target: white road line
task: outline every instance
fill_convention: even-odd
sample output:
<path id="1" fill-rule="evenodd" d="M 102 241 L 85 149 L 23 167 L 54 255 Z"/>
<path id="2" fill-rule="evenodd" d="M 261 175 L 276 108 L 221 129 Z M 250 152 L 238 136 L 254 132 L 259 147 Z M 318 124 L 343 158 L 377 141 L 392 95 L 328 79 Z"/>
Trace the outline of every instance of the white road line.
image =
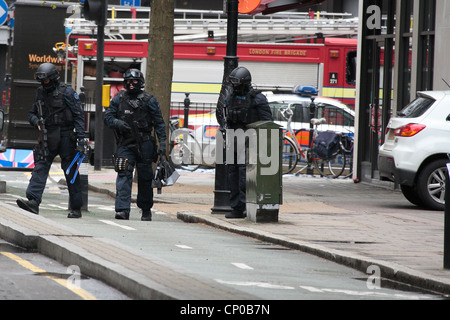
<path id="1" fill-rule="evenodd" d="M 321 293 L 324 291 L 322 290 L 314 287 L 308 286 L 300 286 L 300 288 L 307 290 L 311 292 L 317 293 Z"/>
<path id="2" fill-rule="evenodd" d="M 309 286 L 301 286 L 299 287 L 308 291 L 316 293 L 320 293 L 343 294 L 353 296 L 381 297 L 388 298 L 393 297 L 401 299 L 410 299 L 414 300 L 423 299 L 423 296 L 419 296 L 412 294 L 410 295 L 406 294 L 388 293 L 372 291 L 363 291 L 349 290 L 339 289 L 321 288 L 317 288 Z"/>
<path id="3" fill-rule="evenodd" d="M 67 210 L 67 208 L 61 209 L 63 208 L 54 207 L 43 205 L 39 206 L 40 210 L 49 211 L 56 211 Z"/>
<path id="4" fill-rule="evenodd" d="M 11 194 L 6 193 L 2 195 L 5 195 L 9 197 L 19 198 L 23 198 L 23 196 L 16 195 L 12 194 Z"/>
<path id="5" fill-rule="evenodd" d="M 174 245 L 176 246 L 183 249 L 193 249 L 193 248 L 186 245 Z"/>
<path id="6" fill-rule="evenodd" d="M 99 206 L 98 205 L 97 209 L 105 211 L 114 212 L 115 212 L 115 209 L 113 207 Z"/>
<path id="7" fill-rule="evenodd" d="M 241 269 L 248 270 L 254 270 L 253 268 L 243 263 L 230 263 L 233 265 Z"/>
<path id="8" fill-rule="evenodd" d="M 68 206 L 64 207 L 58 205 L 52 204 L 46 204 L 46 206 L 48 206 L 56 208 L 63 210 L 67 210 L 68 208 Z"/>
<path id="9" fill-rule="evenodd" d="M 215 279 L 218 283 L 231 285 L 240 286 L 247 286 L 245 287 L 253 286 L 262 288 L 273 289 L 290 290 L 294 290 L 295 288 L 291 286 L 286 286 L 274 284 L 272 284 L 264 282 L 242 281 L 228 281 L 219 279 Z"/>
<path id="10" fill-rule="evenodd" d="M 106 220 L 98 220 L 100 221 L 106 224 L 107 224 L 118 227 L 128 230 L 137 230 L 133 228 L 128 226 L 124 226 L 116 223 L 112 221 Z"/>

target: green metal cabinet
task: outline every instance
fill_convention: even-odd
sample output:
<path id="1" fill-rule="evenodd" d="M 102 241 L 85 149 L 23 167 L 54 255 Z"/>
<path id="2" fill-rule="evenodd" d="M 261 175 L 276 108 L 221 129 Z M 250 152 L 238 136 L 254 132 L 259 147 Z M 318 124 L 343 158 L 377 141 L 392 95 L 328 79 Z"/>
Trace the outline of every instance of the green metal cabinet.
<path id="1" fill-rule="evenodd" d="M 249 142 L 246 167 L 246 190 L 247 216 L 251 221 L 260 222 L 278 222 L 279 205 L 282 204 L 282 163 L 281 159 L 282 153 L 282 142 L 283 136 L 282 127 L 271 121 L 260 121 L 248 125 L 247 133 L 249 137 Z"/>

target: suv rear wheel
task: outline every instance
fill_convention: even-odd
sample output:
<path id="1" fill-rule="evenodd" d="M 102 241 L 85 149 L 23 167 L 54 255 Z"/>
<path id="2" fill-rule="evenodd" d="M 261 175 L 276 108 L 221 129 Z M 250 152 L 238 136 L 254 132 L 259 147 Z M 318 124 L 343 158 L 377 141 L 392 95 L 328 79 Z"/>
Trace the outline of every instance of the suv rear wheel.
<path id="1" fill-rule="evenodd" d="M 448 162 L 448 160 L 442 159 L 438 159 L 426 165 L 420 174 L 417 181 L 417 191 L 420 198 L 425 206 L 431 209 L 443 211 L 445 208 L 445 176 L 447 173 L 447 169 L 446 165 Z"/>

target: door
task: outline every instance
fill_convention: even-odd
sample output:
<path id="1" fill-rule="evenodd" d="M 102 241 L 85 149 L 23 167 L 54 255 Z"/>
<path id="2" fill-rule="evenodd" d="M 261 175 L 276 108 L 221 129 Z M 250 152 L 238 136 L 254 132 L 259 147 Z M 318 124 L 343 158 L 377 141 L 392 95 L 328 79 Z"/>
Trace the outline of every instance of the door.
<path id="1" fill-rule="evenodd" d="M 378 155 L 380 146 L 384 143 L 385 135 L 385 130 L 391 116 L 392 111 L 393 58 L 393 38 L 384 36 L 380 36 L 371 40 L 370 51 L 371 61 L 369 85 L 369 113 L 369 155 L 369 161 L 371 165 L 372 177 L 378 178 L 377 172 L 378 166 Z"/>

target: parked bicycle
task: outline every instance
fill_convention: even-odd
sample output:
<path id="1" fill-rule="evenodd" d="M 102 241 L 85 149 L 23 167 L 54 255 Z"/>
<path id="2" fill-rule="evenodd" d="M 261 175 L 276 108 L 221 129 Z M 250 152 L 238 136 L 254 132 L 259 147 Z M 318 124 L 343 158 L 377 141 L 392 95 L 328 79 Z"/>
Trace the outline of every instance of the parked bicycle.
<path id="1" fill-rule="evenodd" d="M 187 128 L 179 127 L 179 117 L 171 117 L 169 123 L 169 131 L 170 143 L 169 147 L 170 151 L 170 156 L 169 158 L 175 168 L 191 171 L 198 169 L 202 162 L 201 160 L 202 150 L 200 145 L 193 135 L 193 130 Z"/>
<path id="2" fill-rule="evenodd" d="M 321 119 L 313 118 L 311 122 L 313 126 L 313 130 L 301 129 L 294 131 L 292 127 L 292 119 L 293 115 L 292 104 L 280 109 L 280 114 L 287 122 L 287 127 L 283 138 L 282 157 L 282 166 L 283 174 L 287 174 L 292 173 L 297 166 L 302 166 L 294 173 L 297 175 L 304 171 L 312 173 L 315 168 L 320 175 L 333 178 L 337 178 L 344 172 L 346 163 L 346 158 L 344 150 L 342 146 L 342 135 L 339 133 L 339 145 L 337 149 L 332 155 L 325 157 L 318 155 L 314 147 L 314 142 L 318 136 L 318 126 L 326 123 L 326 119 L 322 118 Z M 306 147 L 301 145 L 298 140 L 303 137 L 307 137 L 309 143 Z M 312 139 L 308 138 L 312 133 Z"/>

